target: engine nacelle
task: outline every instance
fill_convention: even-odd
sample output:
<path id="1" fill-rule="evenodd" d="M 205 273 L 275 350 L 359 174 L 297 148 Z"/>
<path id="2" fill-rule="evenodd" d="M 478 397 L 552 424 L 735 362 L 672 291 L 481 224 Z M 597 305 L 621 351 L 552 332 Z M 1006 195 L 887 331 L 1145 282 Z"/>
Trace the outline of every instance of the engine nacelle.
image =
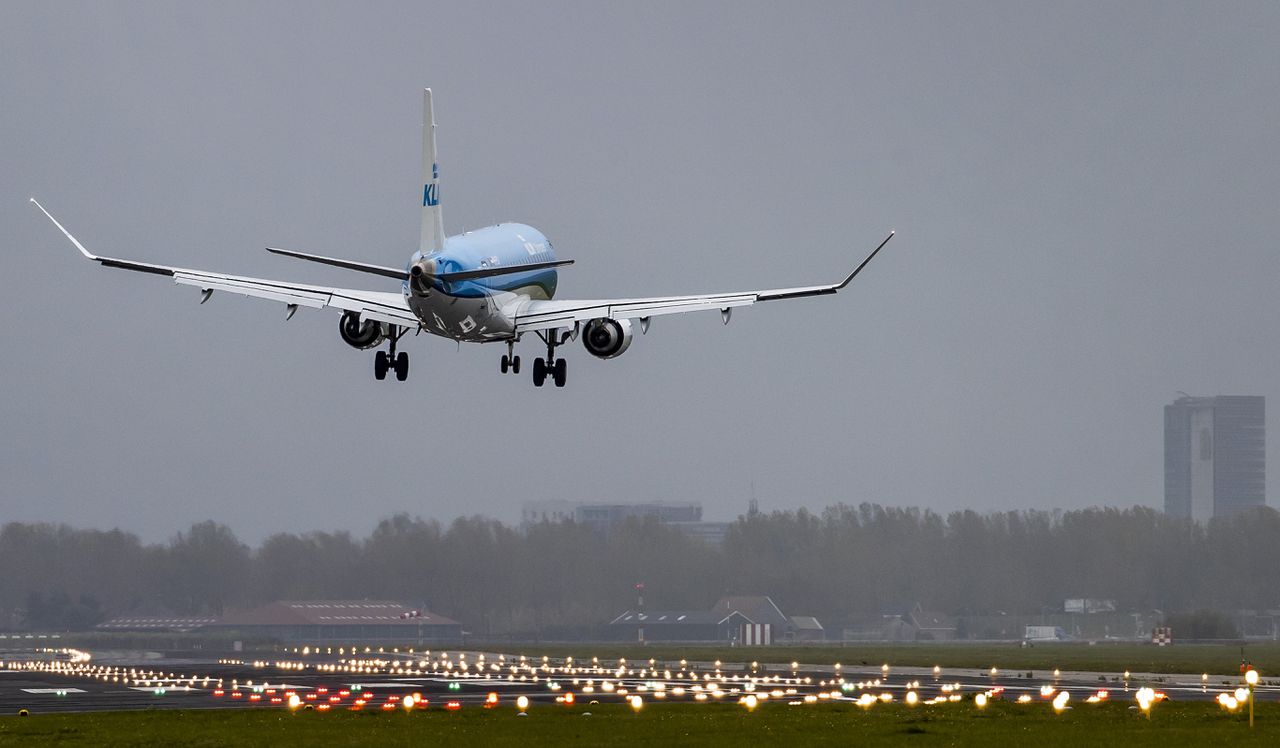
<path id="1" fill-rule="evenodd" d="M 610 318 L 597 318 L 587 322 L 582 331 L 584 345 L 588 352 L 601 359 L 610 359 L 621 355 L 630 345 L 633 337 L 631 321 L 627 319 L 617 320 Z"/>
<path id="2" fill-rule="evenodd" d="M 339 327 L 341 338 L 349 345 L 358 349 L 369 349 L 377 346 L 384 340 L 383 325 L 375 320 L 361 320 L 358 313 L 347 311 L 341 316 Z"/>

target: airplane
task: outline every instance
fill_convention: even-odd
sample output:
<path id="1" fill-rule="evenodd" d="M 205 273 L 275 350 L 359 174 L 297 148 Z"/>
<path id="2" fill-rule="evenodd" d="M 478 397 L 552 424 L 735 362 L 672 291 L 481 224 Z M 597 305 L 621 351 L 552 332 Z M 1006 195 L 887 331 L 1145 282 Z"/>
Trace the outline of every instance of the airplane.
<path id="1" fill-rule="evenodd" d="M 175 283 L 200 288 L 202 305 L 216 290 L 284 303 L 288 320 L 302 307 L 340 309 L 339 335 L 350 346 L 363 350 L 388 345 L 374 354 L 374 378 L 383 381 L 391 370 L 399 382 L 408 379 L 409 356 L 397 346 L 407 331 L 425 332 L 462 343 L 505 343 L 506 349 L 500 360 L 500 372 L 519 374 L 522 360 L 513 347 L 526 335 L 535 335 L 546 346 L 546 356 L 533 359 L 533 384 L 541 388 L 549 377 L 560 388 L 567 382 L 567 364 L 556 348 L 580 337 L 588 353 L 601 359 L 617 358 L 629 348 L 634 334 L 633 319 L 645 335 L 654 316 L 719 309 L 726 325 L 734 308 L 761 302 L 833 294 L 846 287 L 894 236 L 893 232 L 841 281 L 822 285 L 738 292 L 644 298 L 588 300 L 556 300 L 558 269 L 574 261 L 557 259 L 550 240 L 535 228 L 521 223 L 503 223 L 446 237 L 441 217 L 440 182 L 431 89 L 424 89 L 421 242 L 402 269 L 269 247 L 271 253 L 401 281 L 400 293 L 337 288 L 230 275 L 94 255 L 32 196 L 32 201 L 85 257 L 104 266 L 172 277 Z"/>

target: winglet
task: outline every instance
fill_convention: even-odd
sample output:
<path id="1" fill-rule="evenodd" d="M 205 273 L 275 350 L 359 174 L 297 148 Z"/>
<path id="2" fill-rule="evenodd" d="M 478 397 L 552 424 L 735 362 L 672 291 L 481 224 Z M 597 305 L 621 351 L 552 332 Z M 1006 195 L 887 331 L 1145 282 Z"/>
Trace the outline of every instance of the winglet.
<path id="1" fill-rule="evenodd" d="M 845 287 L 849 284 L 889 241 L 896 234 L 896 230 L 892 230 L 888 236 L 876 249 L 841 282 L 835 286 L 835 291 Z"/>
<path id="2" fill-rule="evenodd" d="M 98 256 L 92 254 L 60 223 L 33 197 L 29 201 L 36 205 L 54 224 L 77 248 L 86 258 L 93 260 L 100 260 Z"/>

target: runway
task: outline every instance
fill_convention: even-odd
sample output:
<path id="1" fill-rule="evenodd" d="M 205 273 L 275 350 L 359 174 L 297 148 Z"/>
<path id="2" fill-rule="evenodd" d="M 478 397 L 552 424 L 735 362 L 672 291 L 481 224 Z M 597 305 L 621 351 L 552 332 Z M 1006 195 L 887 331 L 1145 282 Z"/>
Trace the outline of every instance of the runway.
<path id="1" fill-rule="evenodd" d="M 1134 700 L 1138 689 L 1147 686 L 1171 700 L 1211 701 L 1241 685 L 1238 677 L 1216 676 L 1065 672 L 989 671 L 958 669 L 841 667 L 782 663 L 595 660 L 588 663 L 477 652 L 293 655 L 269 659 L 171 660 L 121 656 L 98 662 L 89 652 L 61 651 L 6 652 L 0 672 L 0 714 L 103 711 L 153 709 L 277 709 L 356 710 L 509 708 L 523 695 L 533 707 L 630 701 L 710 703 L 776 700 L 798 705 L 820 701 L 939 704 L 971 700 L 976 696 L 1026 703 L 1048 702 L 1066 692 L 1071 704 L 1094 700 Z M 1259 701 L 1280 699 L 1280 684 L 1264 681 L 1255 692 Z"/>

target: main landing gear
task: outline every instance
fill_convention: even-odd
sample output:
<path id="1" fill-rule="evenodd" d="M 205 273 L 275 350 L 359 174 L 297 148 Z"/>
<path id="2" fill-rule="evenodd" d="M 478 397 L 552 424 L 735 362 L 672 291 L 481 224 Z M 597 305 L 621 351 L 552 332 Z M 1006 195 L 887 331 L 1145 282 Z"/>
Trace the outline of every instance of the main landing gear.
<path id="1" fill-rule="evenodd" d="M 409 361 L 407 353 L 396 351 L 398 341 L 408 329 L 396 326 L 388 337 L 389 343 L 389 352 L 379 350 L 375 355 L 374 364 L 375 378 L 380 381 L 385 379 L 389 370 L 394 370 L 397 381 L 406 381 L 409 371 Z"/>
<path id="2" fill-rule="evenodd" d="M 535 359 L 533 370 L 533 381 L 536 387 L 542 387 L 548 375 L 552 378 L 556 387 L 564 387 L 566 382 L 567 370 L 565 358 L 547 361 L 540 357 Z"/>
<path id="3" fill-rule="evenodd" d="M 570 333 L 564 333 L 564 340 L 559 340 L 561 334 L 555 330 L 551 330 L 546 333 L 541 332 L 537 333 L 547 343 L 547 353 L 546 360 L 540 357 L 534 359 L 533 374 L 533 381 L 536 387 L 542 387 L 548 376 L 552 378 L 556 387 L 564 387 L 567 379 L 567 360 L 555 358 L 555 349 L 558 343 L 568 339 Z"/>
<path id="4" fill-rule="evenodd" d="M 569 339 L 573 333 L 551 330 L 546 332 L 540 331 L 536 333 L 547 345 L 547 358 L 535 358 L 533 364 L 533 384 L 541 388 L 549 377 L 557 387 L 564 387 L 567 380 L 567 361 L 555 358 L 555 348 Z M 510 373 L 520 374 L 521 358 L 513 353 L 515 340 L 509 340 L 508 345 L 508 352 L 501 357 L 500 369 L 503 374 Z"/>

